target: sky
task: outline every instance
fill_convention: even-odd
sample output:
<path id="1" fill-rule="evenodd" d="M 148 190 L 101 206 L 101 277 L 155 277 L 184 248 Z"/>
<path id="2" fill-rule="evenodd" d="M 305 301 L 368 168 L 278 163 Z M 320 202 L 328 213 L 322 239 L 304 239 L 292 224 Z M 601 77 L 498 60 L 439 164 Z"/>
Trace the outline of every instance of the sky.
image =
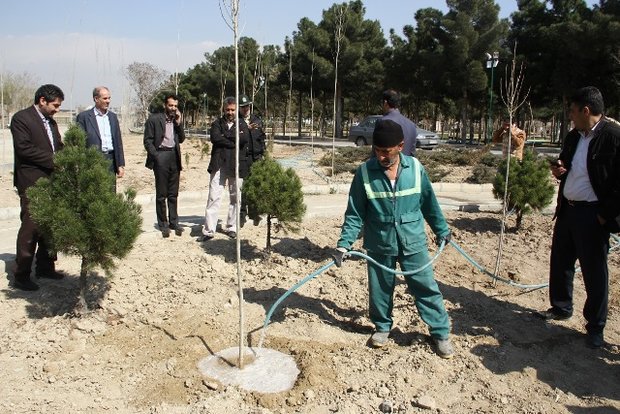
<path id="1" fill-rule="evenodd" d="M 0 20 L 0 74 L 28 72 L 33 75 L 39 84 L 53 83 L 62 88 L 65 94 L 64 110 L 92 104 L 92 90 L 94 86 L 105 85 L 111 89 L 113 107 L 128 102 L 131 93 L 129 84 L 123 75 L 123 68 L 135 61 L 151 63 L 172 73 L 182 73 L 202 61 L 205 53 L 233 43 L 233 33 L 223 18 L 219 0 L 168 0 L 164 2 L 155 0 L 64 0 L 53 2 L 38 0 L 12 0 L 3 5 Z M 343 0 L 240 0 L 239 36 L 253 37 L 260 45 L 275 44 L 282 45 L 286 36 L 291 36 L 301 18 L 306 17 L 317 23 L 322 19 L 322 11 Z M 446 12 L 445 0 L 365 0 L 366 18 L 379 21 L 387 38 L 391 27 L 400 34 L 404 25 L 415 23 L 414 14 L 419 8 L 434 7 Z M 517 9 L 516 0 L 495 0 L 500 7 L 500 18 L 508 17 Z M 594 0 L 586 0 L 589 5 L 598 3 Z"/>

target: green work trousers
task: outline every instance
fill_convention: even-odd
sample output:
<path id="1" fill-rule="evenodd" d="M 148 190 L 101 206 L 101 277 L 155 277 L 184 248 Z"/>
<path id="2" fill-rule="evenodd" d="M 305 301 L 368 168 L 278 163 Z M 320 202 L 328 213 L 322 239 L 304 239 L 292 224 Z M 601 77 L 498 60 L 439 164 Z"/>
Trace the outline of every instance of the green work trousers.
<path id="1" fill-rule="evenodd" d="M 412 275 L 404 276 L 410 292 L 414 298 L 414 302 L 421 318 L 429 327 L 431 336 L 438 339 L 448 339 L 450 328 L 449 318 L 444 306 L 443 297 L 433 275 L 432 265 L 422 271 Z M 392 327 L 393 294 L 396 283 L 396 275 L 380 268 L 368 261 L 369 299 L 369 316 L 378 332 L 389 332 Z M 416 269 L 429 262 L 428 250 L 423 251 L 412 255 L 387 256 L 368 253 L 370 257 L 388 268 L 395 269 L 398 260 L 402 271 L 408 271 Z"/>

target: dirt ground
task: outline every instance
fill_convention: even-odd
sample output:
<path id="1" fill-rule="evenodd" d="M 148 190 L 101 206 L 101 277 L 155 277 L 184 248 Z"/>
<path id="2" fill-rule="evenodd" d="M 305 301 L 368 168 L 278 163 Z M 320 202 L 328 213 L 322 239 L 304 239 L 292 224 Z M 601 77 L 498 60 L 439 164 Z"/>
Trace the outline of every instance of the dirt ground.
<path id="1" fill-rule="evenodd" d="M 119 262 L 113 278 L 107 279 L 101 271 L 92 273 L 89 301 L 96 310 L 80 317 L 75 315 L 78 291 L 79 260 L 62 256 L 57 266 L 69 276 L 62 281 L 41 280 L 42 289 L 32 294 L 11 289 L 5 281 L 0 292 L 0 396 L 0 413 L 360 413 L 383 412 L 488 413 L 620 413 L 620 252 L 610 254 L 610 310 L 604 349 L 593 351 L 584 346 L 584 321 L 579 311 L 569 321 L 545 323 L 531 313 L 547 307 L 547 289 L 525 291 L 499 283 L 494 285 L 453 248 L 447 247 L 434 268 L 452 323 L 452 339 L 457 354 L 451 361 L 436 357 L 428 341 L 427 333 L 402 282 L 396 287 L 392 341 L 386 349 L 375 350 L 366 346 L 372 327 L 367 317 L 367 287 L 364 261 L 348 260 L 338 270 L 334 266 L 293 293 L 274 314 L 264 346 L 293 356 L 301 372 L 292 390 L 276 394 L 252 393 L 202 377 L 196 366 L 199 360 L 215 352 L 238 345 L 239 320 L 235 243 L 221 234 L 207 243 L 197 243 L 198 226 L 178 237 L 163 240 L 157 232 L 142 234 L 128 257 Z M 241 232 L 245 325 L 248 346 L 257 346 L 266 312 L 276 299 L 295 283 L 327 262 L 339 234 L 342 216 L 305 220 L 299 234 L 275 234 L 272 252 L 265 252 L 266 226 L 245 226 Z M 552 222 L 548 215 L 527 215 L 522 231 L 507 234 L 501 274 L 525 284 L 546 282 Z M 500 227 L 498 214 L 448 211 L 446 215 L 456 242 L 485 267 L 494 269 Z M 154 193 L 152 173 L 145 168 L 140 136 L 126 135 L 127 177 L 119 181 L 119 187 L 134 186 L 141 194 Z M 276 145 L 275 156 L 296 169 L 305 184 L 325 184 L 324 173 L 312 167 L 323 151 Z M 182 174 L 181 191 L 207 190 L 206 155 L 201 158 L 201 141 L 191 140 L 183 145 L 190 164 Z M 19 207 L 8 178 L 2 177 L 2 207 Z M 576 310 L 584 305 L 583 283 L 578 275 L 575 284 Z M 3 260 L 8 264 L 13 257 L 4 251 Z"/>

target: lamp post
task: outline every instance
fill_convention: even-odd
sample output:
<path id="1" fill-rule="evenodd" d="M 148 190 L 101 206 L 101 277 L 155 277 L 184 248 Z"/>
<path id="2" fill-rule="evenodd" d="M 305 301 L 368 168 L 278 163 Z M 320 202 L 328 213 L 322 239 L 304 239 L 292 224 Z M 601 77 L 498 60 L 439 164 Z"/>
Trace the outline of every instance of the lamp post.
<path id="1" fill-rule="evenodd" d="M 487 59 L 486 66 L 487 69 L 491 68 L 491 74 L 489 90 L 489 106 L 487 127 L 485 140 L 485 144 L 489 142 L 491 133 L 492 125 L 492 115 L 493 95 L 494 73 L 494 68 L 498 65 L 499 59 L 499 52 L 495 51 L 492 55 L 487 52 L 486 55 Z"/>

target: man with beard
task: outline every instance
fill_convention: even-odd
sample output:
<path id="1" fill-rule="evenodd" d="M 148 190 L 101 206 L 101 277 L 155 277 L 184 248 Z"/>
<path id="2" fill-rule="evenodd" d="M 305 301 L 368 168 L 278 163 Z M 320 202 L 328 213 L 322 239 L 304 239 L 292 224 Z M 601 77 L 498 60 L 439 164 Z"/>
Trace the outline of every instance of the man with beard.
<path id="1" fill-rule="evenodd" d="M 57 124 L 53 117 L 59 111 L 65 96 L 60 88 L 50 83 L 42 86 L 35 92 L 34 105 L 20 111 L 13 116 L 10 127 L 13 138 L 15 165 L 14 166 L 14 184 L 18 191 L 21 209 L 20 215 L 21 225 L 17 235 L 16 250 L 16 267 L 13 286 L 18 289 L 28 291 L 34 291 L 39 289 L 39 285 L 30 279 L 31 269 L 36 254 L 35 274 L 37 278 L 62 279 L 64 275 L 55 271 L 56 255 L 51 253 L 48 249 L 48 245 L 41 235 L 38 227 L 30 215 L 30 201 L 27 195 L 27 189 L 34 185 L 40 178 L 50 177 L 54 169 L 54 154 L 62 149 L 63 145 Z"/>
<path id="2" fill-rule="evenodd" d="M 180 173 L 182 169 L 180 144 L 185 138 L 182 122 L 182 116 L 178 108 L 178 96 L 171 94 L 164 98 L 164 113 L 152 114 L 146 122 L 144 132 L 144 144 L 147 154 L 146 167 L 154 171 L 156 191 L 156 212 L 158 226 L 164 238 L 170 237 L 170 230 L 174 230 L 177 236 L 181 236 L 183 231 L 178 222 L 177 201 L 179 189 Z"/>
<path id="3" fill-rule="evenodd" d="M 222 193 L 227 185 L 229 193 L 229 205 L 226 223 L 223 227 L 223 233 L 232 239 L 237 237 L 237 186 L 241 187 L 243 180 L 249 174 L 249 165 L 246 148 L 250 135 L 247 125 L 238 115 L 235 97 L 226 97 L 223 103 L 223 116 L 214 121 L 211 126 L 210 135 L 212 146 L 211 158 L 208 168 L 210 177 L 208 201 L 206 206 L 204 227 L 202 231 L 203 235 L 198 241 L 206 241 L 213 238 L 217 229 L 218 214 Z M 235 164 L 236 152 L 239 158 L 239 178 L 235 174 Z M 236 145 L 236 122 L 239 122 L 239 149 Z"/>
<path id="4" fill-rule="evenodd" d="M 434 193 L 428 176 L 418 160 L 401 152 L 404 144 L 403 131 L 399 124 L 390 120 L 378 120 L 373 135 L 373 148 L 375 155 L 358 168 L 351 185 L 348 204 L 340 237 L 333 255 L 335 262 L 339 268 L 364 225 L 364 247 L 371 258 L 386 267 L 395 270 L 397 261 L 404 272 L 417 269 L 429 262 L 424 220 L 428 223 L 437 237 L 438 244 L 450 241 L 450 232 Z M 434 278 L 432 267 L 428 266 L 415 274 L 404 276 L 421 318 L 429 327 L 432 340 L 440 357 L 451 358 L 454 352 L 449 339 L 450 326 L 442 295 Z M 396 282 L 396 275 L 368 262 L 368 275 L 370 306 L 369 313 L 377 331 L 370 337 L 370 345 L 377 348 L 387 345 L 392 324 L 393 294 Z"/>

